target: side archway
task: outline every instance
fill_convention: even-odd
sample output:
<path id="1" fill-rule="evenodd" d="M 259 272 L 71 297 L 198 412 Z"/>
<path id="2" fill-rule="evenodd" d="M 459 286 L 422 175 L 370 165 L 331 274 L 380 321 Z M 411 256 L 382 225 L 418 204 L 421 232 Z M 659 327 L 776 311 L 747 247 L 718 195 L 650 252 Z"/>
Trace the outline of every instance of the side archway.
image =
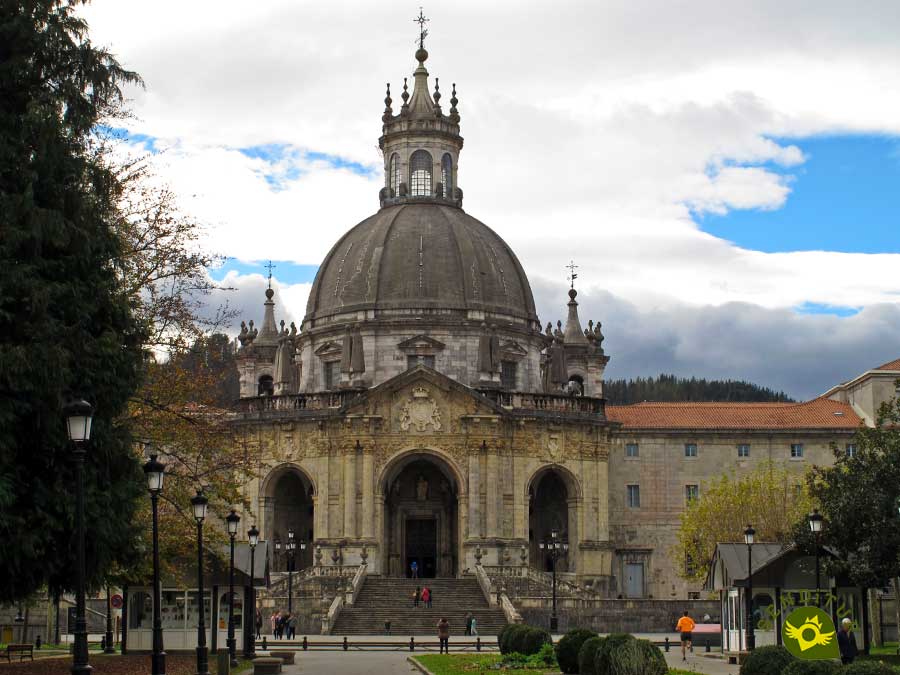
<path id="1" fill-rule="evenodd" d="M 288 539 L 288 530 L 293 529 L 297 541 L 307 541 L 306 550 L 297 549 L 295 556 L 295 571 L 312 565 L 313 557 L 315 499 L 316 495 L 315 485 L 310 475 L 297 465 L 286 464 L 275 468 L 266 477 L 262 483 L 260 493 L 263 500 L 263 535 L 268 541 L 280 540 L 284 542 Z M 274 548 L 271 567 L 272 571 L 287 571 L 287 558 L 283 555 L 274 555 Z"/>
<path id="2" fill-rule="evenodd" d="M 382 567 L 387 575 L 397 577 L 454 577 L 458 574 L 460 518 L 459 496 L 462 485 L 461 475 L 450 459 L 434 451 L 423 449 L 406 451 L 391 459 L 383 469 L 377 484 L 383 500 Z"/>
<path id="3" fill-rule="evenodd" d="M 569 552 L 557 561 L 557 572 L 574 572 L 579 538 L 577 529 L 578 517 L 578 505 L 580 501 L 580 486 L 577 479 L 570 471 L 559 465 L 547 465 L 537 470 L 527 484 L 527 490 L 529 525 L 529 558 L 531 567 L 543 571 L 552 571 L 552 561 L 540 548 L 540 543 L 550 538 L 554 529 L 558 534 L 559 538 L 569 544 Z"/>

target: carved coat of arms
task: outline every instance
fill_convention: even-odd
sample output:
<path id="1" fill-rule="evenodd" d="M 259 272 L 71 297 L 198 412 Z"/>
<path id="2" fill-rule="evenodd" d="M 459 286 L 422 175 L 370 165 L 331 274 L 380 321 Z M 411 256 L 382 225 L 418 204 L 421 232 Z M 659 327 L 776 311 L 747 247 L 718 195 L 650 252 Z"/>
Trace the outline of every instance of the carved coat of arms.
<path id="1" fill-rule="evenodd" d="M 411 427 L 420 432 L 426 431 L 429 424 L 434 431 L 440 431 L 442 427 L 440 408 L 424 387 L 415 387 L 410 398 L 402 407 L 400 413 L 400 429 L 407 432 Z"/>

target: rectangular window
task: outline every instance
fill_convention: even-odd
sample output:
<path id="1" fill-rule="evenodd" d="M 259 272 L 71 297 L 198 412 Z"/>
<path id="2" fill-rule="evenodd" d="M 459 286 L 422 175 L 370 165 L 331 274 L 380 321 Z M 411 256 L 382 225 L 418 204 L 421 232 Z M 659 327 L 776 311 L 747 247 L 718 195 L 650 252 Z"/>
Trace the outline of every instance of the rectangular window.
<path id="1" fill-rule="evenodd" d="M 692 443 L 684 444 L 684 457 L 697 457 L 698 453 L 698 449 L 696 444 Z"/>
<path id="2" fill-rule="evenodd" d="M 339 375 L 340 361 L 330 361 L 323 364 L 324 374 L 324 386 L 325 390 L 337 389 L 339 382 Z"/>
<path id="3" fill-rule="evenodd" d="M 627 506 L 630 508 L 640 508 L 640 490 L 639 485 L 627 485 Z"/>
<path id="4" fill-rule="evenodd" d="M 685 500 L 687 504 L 698 499 L 699 497 L 699 486 L 695 484 L 685 485 Z"/>
<path id="5" fill-rule="evenodd" d="M 504 389 L 511 390 L 515 390 L 517 386 L 517 363 L 513 361 L 501 361 L 501 385 Z"/>
<path id="6" fill-rule="evenodd" d="M 625 446 L 625 456 L 635 458 L 639 456 L 639 445 L 636 443 L 627 443 Z"/>
<path id="7" fill-rule="evenodd" d="M 750 454 L 750 444 L 737 444 L 737 453 L 739 458 L 748 458 Z"/>
<path id="8" fill-rule="evenodd" d="M 693 558 L 688 552 L 685 556 L 685 572 L 686 576 L 693 576 L 696 572 L 696 567 Z"/>
<path id="9" fill-rule="evenodd" d="M 701 598 L 701 593 L 697 591 L 689 591 L 687 595 L 688 595 L 688 600 L 700 600 Z"/>
<path id="10" fill-rule="evenodd" d="M 796 443 L 790 445 L 790 458 L 803 458 L 804 454 L 804 447 L 802 443 Z"/>
<path id="11" fill-rule="evenodd" d="M 429 368 L 434 369 L 435 365 L 435 355 L 407 355 L 407 370 L 411 369 L 421 364 Z"/>
<path id="12" fill-rule="evenodd" d="M 846 445 L 846 455 L 851 458 L 855 457 L 857 453 L 857 447 L 855 443 L 850 443 Z"/>

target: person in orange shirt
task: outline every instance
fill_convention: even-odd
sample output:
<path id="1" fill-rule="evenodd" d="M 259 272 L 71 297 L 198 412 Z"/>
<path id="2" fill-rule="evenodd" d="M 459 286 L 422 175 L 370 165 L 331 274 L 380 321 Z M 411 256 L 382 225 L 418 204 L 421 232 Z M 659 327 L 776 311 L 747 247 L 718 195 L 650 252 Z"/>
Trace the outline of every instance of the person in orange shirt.
<path id="1" fill-rule="evenodd" d="M 676 625 L 676 631 L 680 633 L 683 661 L 686 661 L 686 651 L 692 648 L 692 633 L 695 627 L 695 622 L 689 616 L 689 612 L 686 610 L 683 615 L 678 621 Z"/>

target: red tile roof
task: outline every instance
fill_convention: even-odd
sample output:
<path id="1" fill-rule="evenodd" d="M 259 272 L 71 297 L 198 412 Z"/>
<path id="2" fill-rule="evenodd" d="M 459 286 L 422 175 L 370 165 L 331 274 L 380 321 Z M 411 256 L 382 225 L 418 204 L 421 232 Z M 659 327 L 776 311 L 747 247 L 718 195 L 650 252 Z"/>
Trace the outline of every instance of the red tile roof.
<path id="1" fill-rule="evenodd" d="M 892 371 L 896 370 L 900 370 L 900 358 L 891 361 L 886 363 L 874 369 L 875 370 L 888 370 Z"/>
<path id="2" fill-rule="evenodd" d="M 608 405 L 605 410 L 610 421 L 621 422 L 624 429 L 838 429 L 853 430 L 862 422 L 850 405 L 824 398 L 818 398 L 811 401 L 800 403 L 785 403 L 677 402 L 671 403 L 649 402 L 620 406 Z"/>

